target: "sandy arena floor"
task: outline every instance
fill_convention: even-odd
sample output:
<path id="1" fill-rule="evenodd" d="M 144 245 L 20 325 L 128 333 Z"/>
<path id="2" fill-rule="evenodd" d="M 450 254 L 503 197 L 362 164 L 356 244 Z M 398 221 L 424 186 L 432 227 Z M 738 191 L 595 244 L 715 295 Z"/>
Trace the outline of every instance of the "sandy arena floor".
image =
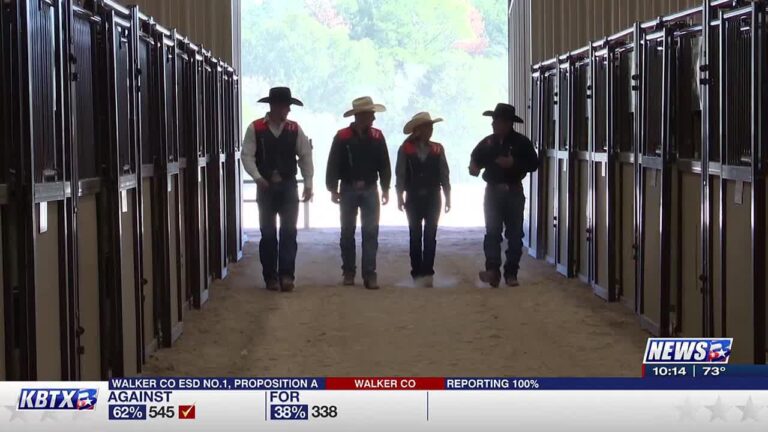
<path id="1" fill-rule="evenodd" d="M 440 229 L 434 289 L 412 287 L 410 280 L 406 230 L 398 228 L 381 229 L 378 268 L 381 291 L 370 291 L 357 287 L 341 287 L 337 229 L 300 231 L 296 293 L 273 293 L 263 289 L 257 242 L 246 243 L 244 260 L 231 266 L 229 279 L 213 284 L 210 300 L 201 311 L 187 311 L 184 334 L 174 347 L 154 353 L 144 371 L 145 375 L 196 376 L 348 376 L 352 375 L 479 376 L 638 376 L 647 334 L 641 330 L 635 316 L 622 305 L 605 303 L 580 281 L 563 279 L 550 265 L 524 256 L 520 276 L 521 287 L 490 289 L 477 282 L 477 272 L 482 266 L 482 230 Z"/>

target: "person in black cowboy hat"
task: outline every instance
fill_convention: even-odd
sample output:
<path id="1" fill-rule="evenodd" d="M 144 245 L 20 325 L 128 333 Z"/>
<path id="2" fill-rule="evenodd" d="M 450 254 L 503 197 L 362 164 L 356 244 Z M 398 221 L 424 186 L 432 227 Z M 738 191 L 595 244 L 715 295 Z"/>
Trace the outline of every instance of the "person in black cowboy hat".
<path id="1" fill-rule="evenodd" d="M 512 105 L 499 103 L 493 111 L 485 111 L 483 115 L 492 117 L 493 134 L 483 139 L 473 150 L 469 167 L 469 174 L 476 177 L 483 171 L 482 177 L 487 183 L 484 199 L 484 210 L 486 230 L 484 241 L 484 250 L 486 259 L 485 270 L 479 273 L 479 278 L 494 287 L 498 287 L 501 279 L 501 256 L 502 230 L 506 228 L 504 234 L 508 241 L 504 271 L 505 282 L 509 286 L 517 286 L 519 263 L 522 253 L 523 222 L 525 199 L 522 182 L 527 173 L 536 171 L 539 163 L 537 154 L 532 143 L 528 138 L 514 130 L 514 124 L 523 122 Z"/>
<path id="2" fill-rule="evenodd" d="M 436 237 L 440 215 L 442 209 L 441 190 L 445 195 L 445 212 L 450 211 L 451 205 L 449 170 L 445 150 L 441 144 L 431 141 L 434 123 L 442 122 L 442 118 L 432 118 L 428 112 L 420 112 L 405 124 L 403 131 L 408 136 L 398 151 L 396 166 L 396 187 L 399 211 L 405 209 L 409 221 L 411 274 L 417 285 L 428 287 L 433 286 L 434 265 L 436 250 Z"/>
<path id="3" fill-rule="evenodd" d="M 299 204 L 297 181 L 297 162 L 304 181 L 302 201 L 309 201 L 313 195 L 312 181 L 314 172 L 311 143 L 299 125 L 287 119 L 291 105 L 303 106 L 302 102 L 292 97 L 290 88 L 284 87 L 271 88 L 268 96 L 257 101 L 269 104 L 270 110 L 265 116 L 254 121 L 247 128 L 242 148 L 242 161 L 244 168 L 257 184 L 257 200 L 259 211 L 261 238 L 259 250 L 263 274 L 267 289 L 273 291 L 292 291 L 294 287 L 297 246 L 297 223 Z M 279 241 L 277 230 L 277 215 L 280 219 Z"/>

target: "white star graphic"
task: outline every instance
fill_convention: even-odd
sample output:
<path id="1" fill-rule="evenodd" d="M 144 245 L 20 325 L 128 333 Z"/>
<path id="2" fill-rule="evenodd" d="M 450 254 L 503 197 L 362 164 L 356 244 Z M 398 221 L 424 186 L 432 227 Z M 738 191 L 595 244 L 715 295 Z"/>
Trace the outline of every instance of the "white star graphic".
<path id="1" fill-rule="evenodd" d="M 719 395 L 714 405 L 709 405 L 705 407 L 711 411 L 711 416 L 710 421 L 714 421 L 719 418 L 724 421 L 728 421 L 727 420 L 726 416 L 728 412 L 732 407 L 724 404 L 722 401 Z"/>
<path id="2" fill-rule="evenodd" d="M 751 395 L 747 400 L 746 405 L 738 405 L 737 408 L 742 411 L 742 422 L 751 419 L 759 422 L 758 414 L 764 407 L 759 405 L 754 404 Z"/>
<path id="3" fill-rule="evenodd" d="M 687 421 L 685 420 L 693 421 L 695 420 L 694 415 L 699 409 L 699 406 L 692 404 L 688 396 L 685 400 L 683 405 L 676 406 L 676 407 L 680 413 L 680 421 Z"/>
<path id="4" fill-rule="evenodd" d="M 47 419 L 48 420 L 55 422 L 58 420 L 58 416 L 56 412 L 50 411 L 45 411 L 42 416 L 40 421 L 44 423 Z"/>
<path id="5" fill-rule="evenodd" d="M 14 421 L 14 420 L 18 419 L 26 423 L 27 419 L 25 415 L 26 413 L 23 411 L 17 410 L 17 407 L 14 405 L 6 405 L 5 407 L 11 414 L 10 418 L 8 419 L 9 423 Z"/>

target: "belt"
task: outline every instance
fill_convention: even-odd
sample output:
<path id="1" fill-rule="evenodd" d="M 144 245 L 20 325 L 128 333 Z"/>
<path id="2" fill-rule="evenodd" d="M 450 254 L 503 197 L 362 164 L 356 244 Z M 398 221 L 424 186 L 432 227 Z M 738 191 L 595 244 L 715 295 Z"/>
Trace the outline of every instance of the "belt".
<path id="1" fill-rule="evenodd" d="M 489 182 L 486 187 L 493 190 L 502 191 L 513 191 L 517 190 L 521 191 L 523 190 L 522 183 L 493 183 Z"/>
<path id="2" fill-rule="evenodd" d="M 370 183 L 364 180 L 357 180 L 355 181 L 343 181 L 342 184 L 352 188 L 356 190 L 364 190 L 375 186 L 376 185 L 375 181 Z"/>

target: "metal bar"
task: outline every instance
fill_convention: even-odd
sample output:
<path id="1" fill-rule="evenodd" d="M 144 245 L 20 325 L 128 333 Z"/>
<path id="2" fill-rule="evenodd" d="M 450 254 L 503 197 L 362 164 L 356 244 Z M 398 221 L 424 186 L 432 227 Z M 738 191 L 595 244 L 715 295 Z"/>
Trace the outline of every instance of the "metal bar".
<path id="1" fill-rule="evenodd" d="M 642 228 L 643 223 L 642 212 L 642 200 L 643 182 L 641 174 L 641 160 L 643 137 L 643 88 L 644 84 L 641 69 L 643 52 L 642 47 L 642 29 L 639 23 L 636 23 L 634 29 L 634 55 L 632 79 L 633 83 L 632 89 L 634 96 L 634 155 L 634 203 L 633 207 L 634 219 L 634 242 L 633 246 L 635 263 L 635 312 L 641 315 L 643 311 L 643 272 L 642 249 Z"/>
<path id="2" fill-rule="evenodd" d="M 725 40 L 728 24 L 723 18 L 724 12 L 721 8 L 719 11 L 720 28 L 719 37 L 719 53 L 720 57 L 719 66 L 719 79 L 721 83 L 725 83 L 729 82 L 729 76 L 725 59 L 728 59 L 729 52 L 726 48 Z M 726 317 L 726 308 L 727 304 L 726 289 L 726 275 L 725 254 L 720 253 L 720 260 L 719 264 L 721 273 L 720 275 L 721 307 L 721 334 L 727 334 Z M 719 225 L 718 229 L 720 234 L 720 251 L 726 250 L 725 211 L 725 199 L 726 183 L 721 173 L 719 178 L 720 182 L 719 207 Z M 727 113 L 726 109 L 720 109 L 719 136 L 719 159 L 722 165 L 727 164 L 726 151 L 728 144 L 726 137 Z M 720 84 L 718 101 L 724 101 L 727 95 L 727 86 Z"/>
<path id="3" fill-rule="evenodd" d="M 754 363 L 763 365 L 766 361 L 766 271 L 765 267 L 766 259 L 766 186 L 764 153 L 766 148 L 763 119 L 765 108 L 764 85 L 766 54 L 765 32 L 766 18 L 765 13 L 758 9 L 758 4 L 752 4 L 751 96 L 752 119 L 751 117 L 752 137 L 751 147 L 752 151 L 752 204 L 751 208 L 752 268 L 753 323 L 754 335 Z"/>
<path id="4" fill-rule="evenodd" d="M 660 232 L 660 248 L 659 252 L 660 266 L 660 320 L 659 324 L 660 330 L 660 336 L 665 337 L 671 334 L 671 245 L 671 194 L 672 188 L 671 169 L 670 165 L 674 157 L 672 153 L 669 137 L 671 133 L 670 123 L 671 119 L 669 108 L 671 100 L 671 84 L 670 80 L 672 63 L 671 54 L 671 30 L 666 27 L 663 41 L 662 82 L 662 131 L 661 142 L 663 161 L 661 172 Z"/>
<path id="5" fill-rule="evenodd" d="M 139 50 L 141 45 L 139 39 L 140 27 L 138 6 L 131 6 L 130 11 L 131 26 L 130 30 L 128 71 L 129 85 L 130 120 L 131 142 L 135 164 L 133 176 L 136 181 L 136 189 L 133 199 L 133 226 L 134 270 L 134 304 L 136 312 L 136 321 L 135 325 L 136 337 L 136 371 L 141 373 L 143 364 L 146 360 L 146 356 L 144 340 L 144 312 L 143 303 L 144 299 L 143 240 L 142 232 L 143 228 L 143 187 L 141 167 L 142 157 L 142 146 L 141 103 L 140 80 L 141 68 Z"/>

